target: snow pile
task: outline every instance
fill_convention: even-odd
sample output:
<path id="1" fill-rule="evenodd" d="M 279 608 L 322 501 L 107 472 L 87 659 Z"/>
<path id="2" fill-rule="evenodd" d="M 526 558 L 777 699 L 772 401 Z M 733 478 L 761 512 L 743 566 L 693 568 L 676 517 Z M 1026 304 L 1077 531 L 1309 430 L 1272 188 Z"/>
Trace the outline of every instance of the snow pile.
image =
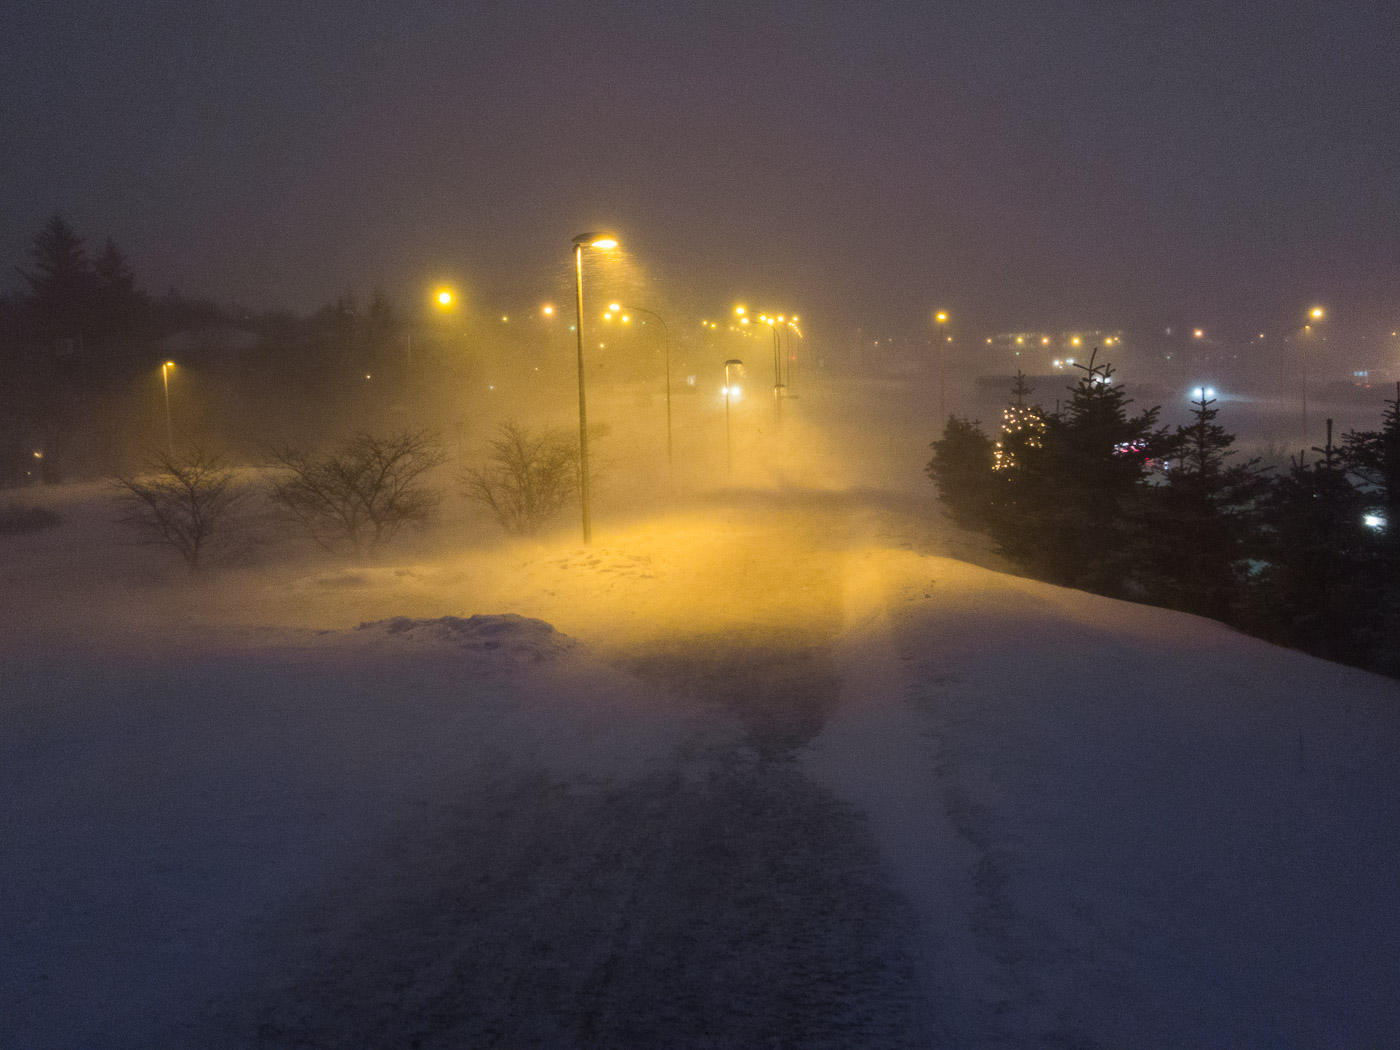
<path id="1" fill-rule="evenodd" d="M 550 624 L 538 619 L 509 613 L 495 615 L 479 614 L 468 617 L 445 616 L 434 619 L 418 619 L 402 616 L 359 624 L 358 630 L 380 632 L 388 636 L 447 643 L 466 650 L 497 653 L 517 660 L 526 659 L 541 662 L 573 649 L 577 643 L 559 632 Z"/>

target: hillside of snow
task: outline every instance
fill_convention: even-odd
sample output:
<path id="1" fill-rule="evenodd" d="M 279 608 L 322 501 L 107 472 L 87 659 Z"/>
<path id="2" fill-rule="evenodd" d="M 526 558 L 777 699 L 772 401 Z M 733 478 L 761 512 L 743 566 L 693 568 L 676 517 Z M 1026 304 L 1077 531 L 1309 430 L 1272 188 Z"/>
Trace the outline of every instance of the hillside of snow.
<path id="1" fill-rule="evenodd" d="M 784 456 L 737 470 L 601 502 L 594 546 L 584 550 L 568 523 L 536 542 L 502 542 L 482 523 L 457 524 L 361 565 L 285 549 L 192 582 L 154 550 L 131 548 L 111 524 L 110 492 L 96 483 L 36 493 L 65 516 L 56 530 L 0 540 L 0 887 L 0 1045 L 7 1048 L 350 1047 L 1347 1047 L 1392 1045 L 1400 1016 L 1400 684 L 1270 646 L 1209 621 L 1051 587 L 995 571 L 993 559 L 943 521 L 919 469 L 926 454 L 919 409 L 872 387 L 868 417 L 823 416 L 835 393 L 795 402 L 779 436 Z"/>

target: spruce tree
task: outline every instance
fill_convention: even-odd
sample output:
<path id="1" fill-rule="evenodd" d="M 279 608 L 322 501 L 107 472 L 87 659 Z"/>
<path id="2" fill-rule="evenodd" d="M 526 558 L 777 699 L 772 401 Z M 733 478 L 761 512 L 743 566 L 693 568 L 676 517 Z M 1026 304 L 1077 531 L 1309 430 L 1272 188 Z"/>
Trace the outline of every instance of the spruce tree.
<path id="1" fill-rule="evenodd" d="M 66 351 L 80 348 L 88 327 L 94 292 L 94 277 L 83 240 L 56 212 L 32 241 L 30 250 L 31 268 L 19 271 L 28 286 L 25 303 L 32 327 L 39 340 L 53 349 Z"/>
<path id="2" fill-rule="evenodd" d="M 93 264 L 92 337 L 97 359 L 97 370 L 106 377 L 138 373 L 150 367 L 150 362 L 143 359 L 143 345 L 151 333 L 151 305 L 144 293 L 137 287 L 135 275 L 124 253 L 109 236 Z"/>
<path id="3" fill-rule="evenodd" d="M 1135 504 L 1147 470 L 1147 458 L 1162 445 L 1165 436 L 1154 430 L 1158 407 L 1133 417 L 1127 413 L 1131 400 L 1115 381 L 1112 365 L 1098 363 L 1096 349 L 1087 365 L 1075 365 L 1083 372 L 1063 410 L 1044 416 L 1038 445 L 1025 444 L 1017 451 L 1015 468 L 1005 471 L 1006 485 L 998 491 L 998 514 L 991 520 L 992 532 L 1004 554 L 1036 576 L 1053 582 L 1111 594 L 1123 593 L 1135 546 Z"/>
<path id="4" fill-rule="evenodd" d="M 1344 437 L 1342 454 L 1347 469 L 1378 497 L 1378 503 L 1384 510 L 1390 532 L 1400 527 L 1400 382 L 1396 383 L 1396 399 L 1387 401 L 1381 429 L 1377 431 L 1351 431 Z"/>
<path id="5" fill-rule="evenodd" d="M 1043 409 L 1037 404 L 1026 404 L 1026 397 L 1032 390 L 1022 372 L 1018 370 L 1012 386 L 1012 401 L 1003 411 L 1002 433 L 995 446 L 995 470 L 1002 471 L 1013 469 L 1017 461 L 1017 451 L 1027 447 L 1040 447 L 1045 426 Z"/>
<path id="6" fill-rule="evenodd" d="M 933 457 L 925 467 L 925 472 L 938 488 L 940 498 L 957 524 L 964 528 L 986 531 L 993 511 L 994 442 L 982 429 L 979 421 L 950 415 L 940 439 L 932 443 Z"/>
<path id="7" fill-rule="evenodd" d="M 1375 533 L 1363 523 L 1368 499 L 1351 481 L 1340 449 L 1332 443 L 1332 420 L 1328 420 L 1328 441 L 1310 464 L 1300 452 L 1288 473 L 1277 480 L 1263 504 L 1263 567 L 1250 587 L 1248 625 L 1252 631 L 1280 643 L 1345 663 L 1371 664 L 1380 648 L 1390 645 L 1383 637 L 1386 618 L 1381 613 L 1379 545 Z"/>
<path id="8" fill-rule="evenodd" d="M 1170 444 L 1166 483 L 1144 489 L 1142 541 L 1137 562 L 1138 579 L 1154 603 L 1231 622 L 1248 576 L 1250 559 L 1257 554 L 1257 504 L 1269 489 L 1269 479 L 1259 468 L 1257 459 L 1229 465 L 1235 438 L 1216 423 L 1215 400 L 1202 391 L 1193 406 L 1194 423 L 1177 427 Z"/>

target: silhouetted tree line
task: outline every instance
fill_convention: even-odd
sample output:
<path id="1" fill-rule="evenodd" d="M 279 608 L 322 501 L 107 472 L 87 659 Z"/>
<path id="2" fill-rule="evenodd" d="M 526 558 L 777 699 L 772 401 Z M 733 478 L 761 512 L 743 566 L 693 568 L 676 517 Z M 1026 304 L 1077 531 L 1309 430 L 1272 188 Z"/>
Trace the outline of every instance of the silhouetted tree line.
<path id="1" fill-rule="evenodd" d="M 990 536 L 1000 553 L 1029 575 L 1058 584 L 1208 616 L 1283 645 L 1393 675 L 1400 673 L 1400 384 L 1378 430 L 1347 433 L 1339 446 L 1333 443 L 1330 420 L 1326 446 L 1299 453 L 1286 472 L 1265 471 L 1257 460 L 1233 461 L 1235 437 L 1217 423 L 1215 401 L 1201 393 L 1190 426 L 1158 427 L 1158 407 L 1133 415 L 1126 391 L 1095 353 L 1060 410 L 1050 412 L 1025 400 L 1028 390 L 1019 375 L 999 431 L 989 435 L 976 420 L 950 417 L 926 469 L 955 523 Z"/>
<path id="2" fill-rule="evenodd" d="M 273 437 L 292 440 L 311 434 L 381 426 L 420 426 L 422 418 L 411 418 L 407 406 L 433 407 L 404 395 L 409 373 L 406 325 L 387 296 L 377 290 L 367 301 L 351 293 L 306 317 L 279 311 L 261 312 L 186 297 L 173 290 L 155 297 L 143 289 L 124 251 L 109 238 L 95 254 L 63 218 L 54 214 L 33 239 L 20 266 L 21 292 L 0 299 L 0 486 L 125 470 L 165 436 L 161 362 L 175 359 L 171 399 L 176 431 L 244 457 Z M 421 359 L 434 353 L 430 332 L 412 348 Z"/>

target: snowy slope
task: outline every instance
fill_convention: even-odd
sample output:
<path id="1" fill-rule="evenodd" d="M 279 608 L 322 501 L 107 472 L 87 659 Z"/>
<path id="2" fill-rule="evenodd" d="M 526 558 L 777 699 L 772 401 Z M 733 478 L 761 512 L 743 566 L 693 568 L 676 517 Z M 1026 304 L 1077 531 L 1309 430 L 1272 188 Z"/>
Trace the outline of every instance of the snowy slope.
<path id="1" fill-rule="evenodd" d="M 530 544 L 428 542 L 393 561 L 351 567 L 286 551 L 198 584 L 178 580 L 152 552 L 126 550 L 111 533 L 101 489 L 64 489 L 65 527 L 0 545 L 0 614 L 6 623 L 0 689 L 0 1047 L 914 1046 L 1305 1047 L 1391 1046 L 1399 1020 L 1399 684 L 1267 646 L 1207 621 L 1043 586 L 947 557 L 976 547 L 941 524 L 925 490 L 901 491 L 894 477 L 917 476 L 918 444 L 891 463 L 880 430 L 806 428 L 794 414 L 784 437 L 804 451 L 779 472 L 749 471 L 736 486 L 604 512 L 591 551 L 564 533 Z"/>

